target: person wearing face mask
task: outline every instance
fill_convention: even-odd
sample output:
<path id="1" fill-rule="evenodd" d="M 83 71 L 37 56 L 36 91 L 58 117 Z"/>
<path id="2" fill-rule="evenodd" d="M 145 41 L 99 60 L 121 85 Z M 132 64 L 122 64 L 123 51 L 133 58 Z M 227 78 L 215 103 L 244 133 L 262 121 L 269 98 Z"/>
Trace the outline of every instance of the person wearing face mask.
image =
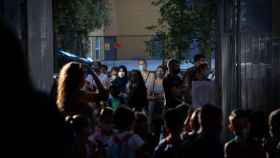
<path id="1" fill-rule="evenodd" d="M 246 111 L 239 109 L 237 109 L 232 111 L 229 117 L 229 127 L 230 131 L 234 134 L 234 138 L 229 141 L 225 143 L 224 150 L 225 158 L 247 158 L 251 157 L 258 158 L 265 158 L 266 156 L 263 147 L 254 140 L 250 138 L 250 124 L 249 117 L 250 115 L 248 111 Z"/>
<path id="2" fill-rule="evenodd" d="M 127 93 L 127 92 L 126 88 L 127 90 L 128 78 L 128 72 L 126 66 L 122 65 L 119 68 L 118 75 L 117 73 L 117 78 L 111 83 L 115 85 L 120 88 L 121 93 Z"/>
<path id="3" fill-rule="evenodd" d="M 148 69 L 148 65 L 146 60 L 142 59 L 141 58 L 138 62 L 139 71 L 140 71 L 144 80 L 145 84 L 147 88 L 148 94 L 150 94 L 152 90 L 153 86 L 153 83 L 155 79 L 155 75 L 154 73 L 149 71 Z"/>
<path id="4" fill-rule="evenodd" d="M 101 62 L 97 61 L 95 61 L 92 65 L 91 67 L 92 71 L 96 74 L 98 78 L 106 90 L 107 89 L 109 88 L 109 80 L 108 76 L 106 72 L 106 67 L 107 67 L 106 65 L 102 65 Z M 96 84 L 94 80 L 92 75 L 90 74 L 88 74 L 85 79 L 85 80 L 89 86 L 90 87 L 89 89 L 93 91 L 96 91 Z M 86 89 L 88 89 L 87 87 Z"/>
<path id="5" fill-rule="evenodd" d="M 168 70 L 167 74 L 163 79 L 163 87 L 165 95 L 165 107 L 166 109 L 173 108 L 182 103 L 183 101 L 182 90 L 182 86 L 183 82 L 181 78 L 177 75 L 180 73 L 180 66 L 178 61 L 173 59 L 170 59 L 167 64 Z"/>

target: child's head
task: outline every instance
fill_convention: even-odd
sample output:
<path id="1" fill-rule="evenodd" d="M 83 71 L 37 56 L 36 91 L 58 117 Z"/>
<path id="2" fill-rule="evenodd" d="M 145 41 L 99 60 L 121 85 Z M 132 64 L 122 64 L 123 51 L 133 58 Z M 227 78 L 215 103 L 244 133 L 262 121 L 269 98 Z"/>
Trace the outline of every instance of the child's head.
<path id="1" fill-rule="evenodd" d="M 184 119 L 183 119 L 181 114 L 180 109 L 176 108 L 171 108 L 167 110 L 166 111 L 164 114 L 164 120 L 166 129 L 170 131 L 171 133 L 175 133 L 180 134 L 182 132 L 184 124 Z"/>
<path id="2" fill-rule="evenodd" d="M 239 109 L 237 109 L 232 111 L 229 117 L 229 129 L 236 135 L 240 136 L 245 134 L 248 135 L 249 124 L 248 117 L 249 117 L 247 112 L 246 111 Z"/>
<path id="3" fill-rule="evenodd" d="M 84 115 L 75 115 L 71 116 L 67 116 L 65 119 L 65 120 L 71 127 L 75 133 L 75 134 L 81 138 L 86 138 L 90 135 L 92 131 L 90 126 L 90 122 L 88 118 L 83 116 Z"/>
<path id="4" fill-rule="evenodd" d="M 269 121 L 270 135 L 275 138 L 280 138 L 280 108 L 278 109 L 277 109 L 271 112 L 269 116 Z"/>
<path id="5" fill-rule="evenodd" d="M 114 124 L 116 128 L 116 129 L 124 131 L 131 130 L 133 123 L 135 119 L 133 111 L 129 108 L 125 106 L 119 106 L 116 110 L 114 114 Z"/>
<path id="6" fill-rule="evenodd" d="M 113 110 L 111 108 L 107 107 L 103 109 L 102 109 L 100 113 L 99 120 L 99 125 L 101 129 L 105 132 L 110 132 L 112 130 L 113 124 Z"/>
<path id="7" fill-rule="evenodd" d="M 250 133 L 250 138 L 257 139 L 261 139 L 267 136 L 268 136 L 269 130 L 268 124 L 267 123 L 267 119 L 264 112 L 262 111 L 253 111 L 249 113 L 249 117 Z"/>
<path id="8" fill-rule="evenodd" d="M 199 116 L 200 132 L 204 132 L 208 133 L 209 132 L 218 136 L 220 134 L 222 127 L 222 113 L 221 109 L 210 104 L 208 104 L 201 107 L 201 112 L 200 110 Z"/>
<path id="9" fill-rule="evenodd" d="M 103 64 L 102 64 L 100 69 L 101 73 L 107 74 L 108 72 L 108 66 Z"/>
<path id="10" fill-rule="evenodd" d="M 140 135 L 147 133 L 148 133 L 148 120 L 146 114 L 142 112 L 136 112 L 135 115 L 134 131 L 134 132 Z"/>

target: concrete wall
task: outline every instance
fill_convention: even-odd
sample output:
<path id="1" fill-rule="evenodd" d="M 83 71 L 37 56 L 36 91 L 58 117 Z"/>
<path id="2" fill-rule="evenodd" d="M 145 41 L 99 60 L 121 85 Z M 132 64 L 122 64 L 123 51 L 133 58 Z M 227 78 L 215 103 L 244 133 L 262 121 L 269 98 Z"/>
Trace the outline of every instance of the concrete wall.
<path id="1" fill-rule="evenodd" d="M 278 0 L 272 0 L 272 28 L 273 34 L 274 36 L 279 38 L 280 36 L 280 22 L 279 18 L 280 14 L 280 8 L 279 10 L 280 5 L 280 1 Z"/>
<path id="2" fill-rule="evenodd" d="M 53 59 L 53 33 L 52 4 L 52 0 L 1 0 L 1 14 L 8 23 L 15 29 L 18 34 L 19 39 L 21 40 L 25 55 L 29 63 L 29 67 L 30 73 L 33 83 L 36 88 L 46 92 L 50 90 L 52 84 L 53 66 L 54 66 Z"/>
<path id="3" fill-rule="evenodd" d="M 117 37 L 117 41 L 123 46 L 117 50 L 117 58 L 120 59 L 132 59 L 147 58 L 149 57 L 149 53 L 146 50 L 145 40 L 146 41 L 147 41 L 151 38 L 151 34 L 150 36 L 123 36 Z"/>
<path id="4" fill-rule="evenodd" d="M 157 18 L 160 16 L 159 11 L 158 9 L 151 5 L 151 1 L 149 0 L 115 0 L 117 1 L 116 8 L 118 30 L 117 34 L 120 35 L 148 35 L 154 33 L 144 28 L 157 22 Z"/>
<path id="5" fill-rule="evenodd" d="M 150 55 L 146 51 L 145 45 L 145 41 L 149 40 L 154 33 L 154 32 L 147 30 L 146 27 L 157 23 L 157 19 L 161 16 L 160 15 L 159 9 L 151 5 L 151 0 L 107 0 L 109 5 L 110 11 L 109 23 L 102 28 L 91 33 L 90 35 L 95 36 L 117 36 L 117 42 L 123 46 L 117 50 L 117 59 L 131 59 L 147 57 Z"/>
<path id="6" fill-rule="evenodd" d="M 130 58 L 138 58 L 149 57 L 145 50 L 145 42 L 151 37 L 146 37 L 154 34 L 145 28 L 148 26 L 153 25 L 157 23 L 157 20 L 160 16 L 159 10 L 155 7 L 151 5 L 151 0 L 117 0 L 116 8 L 117 24 L 117 35 L 122 36 L 116 40 L 123 45 L 123 48 L 119 49 L 118 48 L 117 57 L 121 59 Z"/>
<path id="7" fill-rule="evenodd" d="M 110 11 L 110 16 L 108 20 L 108 24 L 106 24 L 106 27 L 104 29 L 104 34 L 107 36 L 116 36 L 117 34 L 118 27 L 117 24 L 117 7 L 116 9 L 118 1 L 116 0 L 107 0 L 109 9 Z"/>
<path id="8" fill-rule="evenodd" d="M 27 0 L 27 13 L 28 19 L 27 17 L 28 28 L 27 33 L 28 31 L 28 55 L 30 71 L 31 76 L 35 87 L 46 92 L 50 91 L 52 83 L 53 67 L 54 66 L 53 59 L 53 30 L 52 7 L 52 0 Z"/>

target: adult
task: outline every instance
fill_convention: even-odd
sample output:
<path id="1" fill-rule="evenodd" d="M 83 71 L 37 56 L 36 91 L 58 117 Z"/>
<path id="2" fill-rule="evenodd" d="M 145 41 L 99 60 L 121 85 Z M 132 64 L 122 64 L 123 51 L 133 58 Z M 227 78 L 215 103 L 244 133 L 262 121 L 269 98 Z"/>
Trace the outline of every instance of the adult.
<path id="1" fill-rule="evenodd" d="M 97 61 L 96 61 L 91 65 L 91 69 L 96 75 L 102 84 L 105 89 L 109 88 L 109 80 L 108 75 L 104 73 L 101 71 L 102 67 L 102 66 L 101 62 Z M 95 81 L 94 76 L 91 73 L 87 74 L 87 75 L 85 79 L 87 85 L 89 85 L 89 89 L 93 90 L 91 91 L 96 91 L 97 83 Z"/>
<path id="2" fill-rule="evenodd" d="M 118 74 L 117 78 L 112 82 L 112 84 L 117 86 L 120 90 L 121 93 L 127 93 L 127 86 L 129 78 L 128 76 L 128 72 L 126 66 L 122 65 L 120 67 L 119 65 Z"/>
<path id="3" fill-rule="evenodd" d="M 204 72 L 205 66 L 200 67 L 202 66 L 199 65 L 206 64 L 206 57 L 202 54 L 197 54 L 196 56 L 195 54 L 193 61 L 194 59 L 194 66 L 188 69 L 183 76 L 183 80 L 185 89 L 185 102 L 191 104 L 192 102 L 191 90 L 192 86 L 192 81 L 197 80 L 202 80 L 202 79 L 204 76 Z M 203 77 L 200 76 L 202 75 Z"/>
<path id="4" fill-rule="evenodd" d="M 168 66 L 168 70 L 167 74 L 164 78 L 163 81 L 163 85 L 165 96 L 165 107 L 166 109 L 175 107 L 183 102 L 183 97 L 181 92 L 182 84 L 183 83 L 181 78 L 177 75 L 180 73 L 180 66 L 178 61 L 173 59 L 171 59 L 170 61 L 169 59 L 167 66 Z"/>
<path id="5" fill-rule="evenodd" d="M 91 118 L 92 114 L 92 110 L 88 105 L 89 102 L 99 102 L 100 100 L 104 100 L 107 96 L 108 95 L 105 90 L 98 78 L 94 73 L 91 73 L 92 76 L 97 85 L 99 93 L 91 92 L 86 92 L 81 90 L 84 84 L 84 68 L 82 64 L 80 63 L 75 62 L 71 62 L 65 65 L 64 65 L 59 74 L 58 87 L 57 105 L 59 109 L 65 116 L 69 115 L 73 115 L 82 114 Z"/>
<path id="6" fill-rule="evenodd" d="M 147 89 L 145 85 L 145 83 L 140 71 L 138 70 L 132 70 L 130 74 L 130 78 L 128 86 L 128 105 L 135 109 L 136 111 L 140 111 L 144 110 L 145 106 L 146 108 L 148 104 L 147 93 Z"/>
<path id="7" fill-rule="evenodd" d="M 155 73 L 155 77 L 151 91 L 150 90 L 148 94 L 149 104 L 149 118 L 151 130 L 156 136 L 158 140 L 160 135 L 161 129 L 161 127 L 163 123 L 162 118 L 162 113 L 164 106 L 164 98 L 163 79 L 165 72 L 164 68 L 161 64 L 160 66 L 158 66 Z"/>
<path id="8" fill-rule="evenodd" d="M 140 59 L 138 62 L 139 71 L 140 71 L 144 80 L 145 84 L 147 88 L 148 93 L 150 93 L 151 89 L 152 91 L 153 86 L 153 82 L 155 78 L 155 74 L 149 71 L 148 68 L 148 64 L 146 60 L 144 59 Z"/>

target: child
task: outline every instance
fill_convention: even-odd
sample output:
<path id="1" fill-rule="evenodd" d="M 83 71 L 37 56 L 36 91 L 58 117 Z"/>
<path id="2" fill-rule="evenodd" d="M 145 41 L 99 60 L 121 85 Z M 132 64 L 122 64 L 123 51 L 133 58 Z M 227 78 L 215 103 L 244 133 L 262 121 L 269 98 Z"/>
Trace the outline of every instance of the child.
<path id="1" fill-rule="evenodd" d="M 182 140 L 180 135 L 183 129 L 184 121 L 184 120 L 181 116 L 181 112 L 179 108 L 171 108 L 167 110 L 164 115 L 164 120 L 166 128 L 167 132 L 168 130 L 168 135 L 162 140 L 156 148 L 154 154 L 153 158 L 166 158 L 173 157 L 177 158 L 182 157 L 181 144 L 182 146 Z"/>
<path id="2" fill-rule="evenodd" d="M 113 132 L 112 127 L 113 129 L 113 111 L 111 108 L 107 107 L 103 109 L 102 109 L 100 113 L 98 124 L 98 127 L 96 127 L 94 134 L 92 134 L 89 138 L 89 139 L 96 147 L 98 152 L 95 154 L 100 154 L 104 156 L 106 155 L 106 151 L 108 147 L 108 143 L 111 137 Z"/>
<path id="3" fill-rule="evenodd" d="M 254 140 L 250 139 L 250 128 L 249 115 L 246 111 L 242 110 L 233 110 L 229 117 L 229 128 L 231 131 L 235 136 L 234 138 L 229 141 L 225 144 L 225 158 L 246 158 L 250 157 L 259 158 L 265 158 L 266 156 L 264 151 L 261 146 L 261 145 L 257 144 Z"/>
<path id="4" fill-rule="evenodd" d="M 119 106 L 116 110 L 114 114 L 114 120 L 116 131 L 112 137 L 109 142 L 108 157 L 109 158 L 125 158 L 123 157 L 130 158 L 135 158 L 140 156 L 144 154 L 141 152 L 144 142 L 142 138 L 138 135 L 132 132 L 131 132 L 135 118 L 133 113 L 132 110 L 127 107 L 123 106 Z"/>
<path id="5" fill-rule="evenodd" d="M 83 116 L 84 115 L 75 115 L 71 116 L 68 116 L 65 118 L 66 122 L 71 128 L 73 132 L 74 139 L 74 143 L 73 143 L 71 152 L 71 156 L 76 157 L 85 158 L 92 157 L 93 155 L 94 146 L 88 139 L 88 137 L 92 131 L 90 126 L 90 122 L 88 118 Z"/>

